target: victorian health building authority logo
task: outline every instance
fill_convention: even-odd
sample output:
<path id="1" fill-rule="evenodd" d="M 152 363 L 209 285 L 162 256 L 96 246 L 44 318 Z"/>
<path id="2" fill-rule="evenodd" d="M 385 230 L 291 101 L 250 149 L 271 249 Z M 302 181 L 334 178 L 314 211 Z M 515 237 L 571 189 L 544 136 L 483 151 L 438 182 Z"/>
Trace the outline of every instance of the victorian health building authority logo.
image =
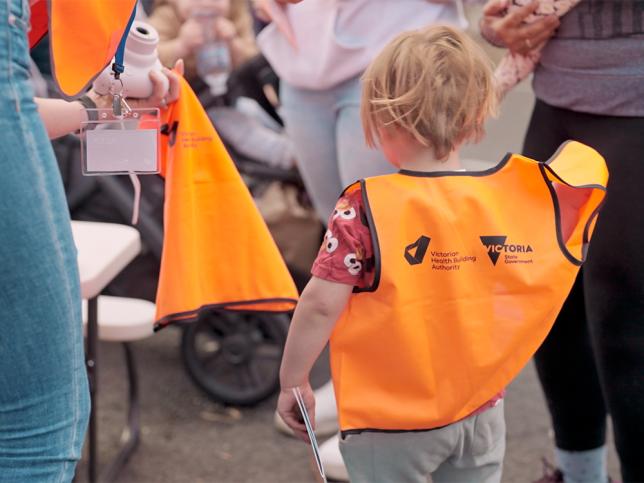
<path id="1" fill-rule="evenodd" d="M 422 265 L 427 258 L 432 271 L 445 272 L 459 271 L 467 264 L 472 264 L 477 261 L 477 257 L 458 250 L 444 248 L 427 251 L 432 238 L 422 235 L 414 242 L 405 247 L 404 255 L 405 259 L 409 265 L 413 266 Z M 428 253 L 431 256 L 427 257 Z"/>
<path id="2" fill-rule="evenodd" d="M 405 248 L 404 256 L 407 262 L 411 265 L 415 265 L 422 264 L 426 254 L 431 238 L 426 236 L 420 236 L 415 242 L 409 245 Z"/>
<path id="3" fill-rule="evenodd" d="M 530 244 L 521 244 L 507 243 L 507 236 L 480 236 L 480 240 L 485 247 L 488 255 L 494 266 L 496 266 L 499 259 L 503 254 L 503 261 L 507 264 L 529 264 L 533 263 L 533 259 L 532 255 L 534 250 Z"/>

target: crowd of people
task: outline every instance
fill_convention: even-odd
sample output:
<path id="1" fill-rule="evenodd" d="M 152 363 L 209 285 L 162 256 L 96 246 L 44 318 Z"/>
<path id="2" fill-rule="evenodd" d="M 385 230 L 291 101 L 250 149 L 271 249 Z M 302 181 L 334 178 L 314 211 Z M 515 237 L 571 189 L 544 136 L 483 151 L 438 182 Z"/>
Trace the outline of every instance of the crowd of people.
<path id="1" fill-rule="evenodd" d="M 536 100 L 520 156 L 508 158 L 491 170 L 471 173 L 460 163 L 459 147 L 482 139 L 485 121 L 498 111 L 493 64 L 465 31 L 468 26 L 462 0 L 154 0 L 139 11 L 159 33 L 158 53 L 165 70 L 150 75 L 154 91 L 148 99 L 128 100 L 130 106 L 165 108 L 177 99 L 182 75 L 199 95 L 215 127 L 232 150 L 283 170 L 298 169 L 314 208 L 326 231 L 310 280 L 295 311 L 283 359 L 276 425 L 284 432 L 309 440 L 292 390 L 299 389 L 321 435 L 334 436 L 322 446 L 323 459 L 337 470 L 332 476 L 358 482 L 391 481 L 501 482 L 505 440 L 503 402 L 506 386 L 533 354 L 554 429 L 556 468 L 539 482 L 600 483 L 611 481 L 606 469 L 606 426 L 610 414 L 623 482 L 644 482 L 644 274 L 644 232 L 639 226 L 639 154 L 643 152 L 644 106 L 644 0 L 582 0 L 559 16 L 564 0 L 487 0 L 477 25 L 484 40 L 515 55 L 537 59 L 532 82 Z M 83 349 L 79 277 L 64 190 L 49 140 L 78 131 L 90 107 L 111 107 L 112 98 L 88 89 L 78 101 L 35 97 L 27 37 L 32 1 L 0 1 L 0 49 L 2 56 L 0 121 L 6 147 L 0 156 L 4 176 L 0 199 L 0 366 L 0 481 L 71 481 L 81 452 L 90 408 Z M 246 72 L 249 65 L 270 66 L 280 83 L 255 81 L 256 100 L 234 95 L 235 72 Z M 200 65 L 203 47 L 213 40 L 222 44 L 227 56 L 226 85 Z M 333 381 L 314 392 L 307 381 L 312 364 L 330 340 Z M 499 254 L 510 247 L 526 256 L 506 265 Z M 602 157 L 610 174 L 609 194 L 603 199 Z M 513 193 L 513 207 L 499 199 L 498 189 Z M 476 250 L 489 250 L 477 261 Z M 503 264 L 503 282 L 496 279 Z"/>

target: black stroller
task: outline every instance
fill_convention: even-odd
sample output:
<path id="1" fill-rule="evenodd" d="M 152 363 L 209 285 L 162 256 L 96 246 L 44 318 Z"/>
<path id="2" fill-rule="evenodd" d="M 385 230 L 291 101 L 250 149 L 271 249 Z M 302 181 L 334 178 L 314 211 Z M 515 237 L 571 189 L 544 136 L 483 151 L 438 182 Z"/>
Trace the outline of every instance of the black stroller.
<path id="1" fill-rule="evenodd" d="M 202 315 L 198 321 L 181 327 L 183 331 L 181 346 L 182 356 L 187 370 L 195 383 L 213 399 L 221 403 L 235 405 L 253 405 L 272 395 L 279 387 L 279 366 L 290 319 L 284 314 L 213 312 Z M 79 142 L 73 135 L 54 142 L 54 149 L 60 166 L 72 219 L 129 224 L 133 205 L 132 190 L 128 176 L 83 177 L 79 168 Z M 138 228 L 144 248 L 143 253 L 107 287 L 105 294 L 142 298 L 154 301 L 163 243 L 163 216 L 164 182 L 160 176 L 141 176 L 142 192 Z M 229 102 L 231 97 L 242 95 L 256 99 L 271 117 L 281 124 L 279 116 L 264 94 L 263 85 L 277 85 L 277 78 L 264 59 L 257 57 L 230 76 L 228 99 L 203 97 L 204 107 Z M 301 203 L 308 204 L 302 180 L 296 170 L 272 167 L 238 152 L 221 137 L 255 198 L 272 183 L 278 182 L 297 190 Z M 300 291 L 309 278 L 303 270 L 289 267 Z M 319 224 L 319 239 L 323 229 Z"/>

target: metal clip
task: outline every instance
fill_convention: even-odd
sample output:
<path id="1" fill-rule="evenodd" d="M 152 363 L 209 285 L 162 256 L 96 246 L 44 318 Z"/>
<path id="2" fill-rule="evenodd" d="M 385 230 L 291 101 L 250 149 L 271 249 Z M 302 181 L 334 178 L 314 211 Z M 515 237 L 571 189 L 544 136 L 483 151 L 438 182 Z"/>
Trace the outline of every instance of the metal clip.
<path id="1" fill-rule="evenodd" d="M 113 98 L 112 107 L 114 116 L 117 118 L 121 118 L 123 115 L 123 102 L 122 93 L 124 88 L 122 79 L 118 78 L 111 83 L 109 91 Z"/>
<path id="2" fill-rule="evenodd" d="M 122 102 L 123 102 L 122 98 L 119 94 L 115 94 L 113 97 L 112 107 L 114 116 L 118 118 L 122 117 Z"/>

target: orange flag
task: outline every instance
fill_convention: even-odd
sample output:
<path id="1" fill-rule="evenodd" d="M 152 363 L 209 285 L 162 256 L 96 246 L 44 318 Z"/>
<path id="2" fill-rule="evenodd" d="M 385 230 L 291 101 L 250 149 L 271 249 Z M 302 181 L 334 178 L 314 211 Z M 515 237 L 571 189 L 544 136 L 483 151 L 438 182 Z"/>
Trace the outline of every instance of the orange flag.
<path id="1" fill-rule="evenodd" d="M 282 312 L 291 311 L 297 302 L 297 290 L 282 258 L 249 192 L 202 106 L 186 81 L 181 79 L 180 99 L 170 107 L 164 116 L 164 126 L 161 144 L 161 172 L 166 180 L 164 223 L 165 228 L 164 243 L 157 296 L 157 330 L 173 322 L 195 320 L 201 311 L 211 309 Z"/>
<path id="2" fill-rule="evenodd" d="M 47 23 L 50 35 L 50 50 L 54 79 L 61 93 L 68 99 L 79 95 L 84 92 L 94 79 L 110 62 L 114 56 L 136 4 L 136 0 L 49 0 L 47 9 L 45 0 L 40 0 L 33 5 L 31 23 L 34 31 L 30 33 L 30 45 L 32 46 L 45 35 Z"/>

